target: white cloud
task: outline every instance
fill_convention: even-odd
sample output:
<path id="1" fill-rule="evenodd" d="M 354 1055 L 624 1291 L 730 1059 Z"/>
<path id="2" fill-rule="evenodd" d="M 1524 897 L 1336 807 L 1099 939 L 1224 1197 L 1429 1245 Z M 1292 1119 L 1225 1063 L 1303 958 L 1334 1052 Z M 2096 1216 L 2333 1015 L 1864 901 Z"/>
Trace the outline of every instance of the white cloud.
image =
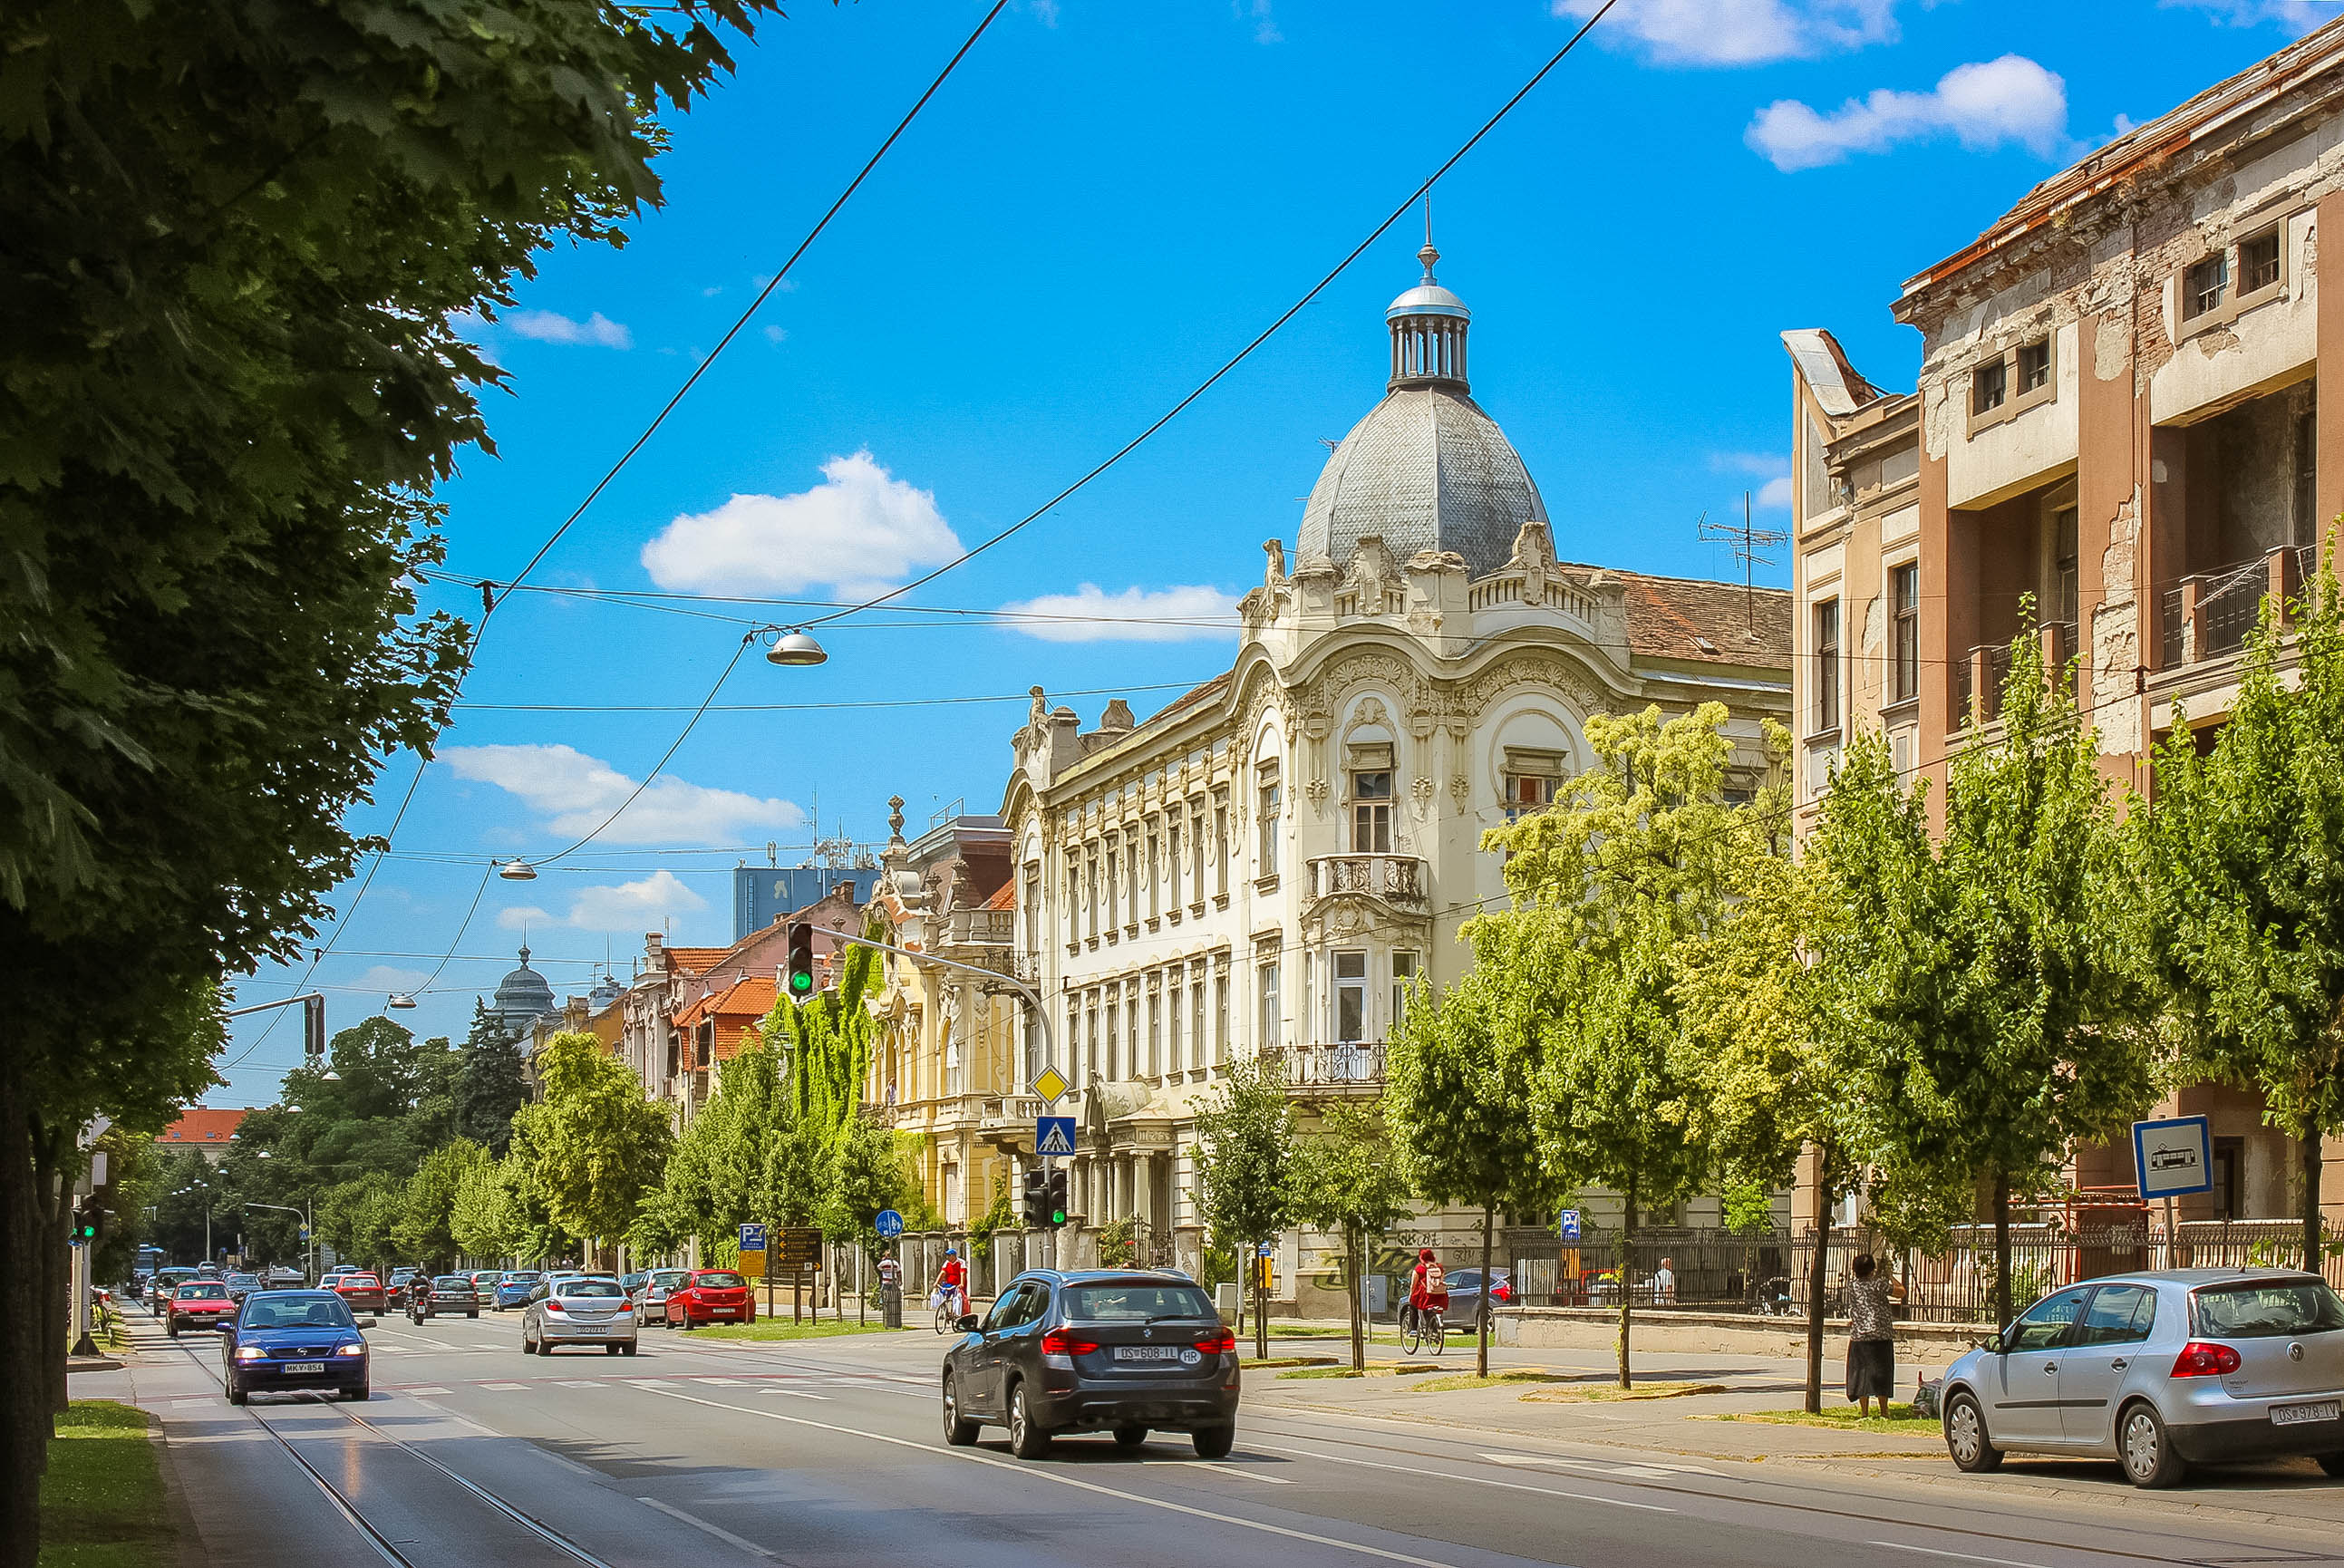
<path id="1" fill-rule="evenodd" d="M 552 343 L 577 345 L 581 344 L 625 349 L 631 348 L 631 334 L 626 326 L 611 321 L 597 310 L 582 322 L 549 310 L 520 310 L 502 317 L 504 324 L 522 337 Z"/>
<path id="2" fill-rule="evenodd" d="M 1004 616 L 1044 618 L 1010 622 L 1015 629 L 1040 640 L 1065 642 L 1173 642 L 1227 637 L 1236 630 L 1236 597 L 1207 585 L 1180 585 L 1153 591 L 1132 587 L 1110 595 L 1094 584 L 1085 583 L 1074 593 L 1053 594 L 1002 606 Z"/>
<path id="3" fill-rule="evenodd" d="M 1774 510 L 1786 510 L 1791 507 L 1793 496 L 1793 482 L 1789 474 L 1781 474 L 1768 480 L 1758 492 L 1754 501 L 1757 507 Z"/>
<path id="4" fill-rule="evenodd" d="M 1757 476 L 1769 477 L 1787 472 L 1789 465 L 1787 456 L 1773 452 L 1735 452 L 1721 451 L 1710 454 L 1710 463 L 1713 470 L 1739 472 Z"/>
<path id="5" fill-rule="evenodd" d="M 376 965 L 359 976 L 354 983 L 356 989 L 404 993 L 412 991 L 429 977 L 426 971 L 401 968 L 385 965 Z"/>
<path id="6" fill-rule="evenodd" d="M 1594 37 L 1632 40 L 1652 62 L 1664 65 L 1738 66 L 1796 57 L 1811 57 L 1896 38 L 1895 0 L 1620 0 L 1595 30 Z M 1603 0 L 1553 0 L 1552 10 L 1557 16 L 1582 20 L 1600 10 Z"/>
<path id="7" fill-rule="evenodd" d="M 567 838 L 592 833 L 633 791 L 637 781 L 565 744 L 499 744 L 444 749 L 440 755 L 460 778 L 495 784 L 547 816 L 546 830 Z M 601 843 L 648 845 L 720 844 L 736 842 L 747 829 L 794 828 L 805 821 L 802 809 L 788 801 L 694 784 L 671 776 L 655 779 L 597 838 Z"/>
<path id="8" fill-rule="evenodd" d="M 538 906 L 505 908 L 497 918 L 503 929 L 517 930 L 563 926 L 590 931 L 634 932 L 661 929 L 667 918 L 706 909 L 707 901 L 663 868 L 642 879 L 613 885 L 591 886 L 578 890 L 567 913 L 559 917 Z"/>
<path id="9" fill-rule="evenodd" d="M 1250 0 L 1249 17 L 1253 24 L 1255 42 L 1259 45 L 1273 45 L 1283 41 L 1283 35 L 1277 25 L 1273 13 L 1272 0 Z"/>
<path id="10" fill-rule="evenodd" d="M 724 505 L 706 513 L 678 516 L 642 551 L 642 562 L 655 582 L 666 589 L 722 593 L 796 592 L 818 584 L 830 584 L 845 597 L 864 597 L 899 582 L 918 566 L 941 562 L 960 553 L 961 544 L 937 509 L 933 493 L 895 479 L 865 450 L 823 464 L 823 483 L 791 495 L 734 494 Z"/>
<path id="11" fill-rule="evenodd" d="M 2306 33 L 2344 13 L 2344 0 L 2159 0 L 2163 6 L 2203 10 L 2218 21 L 2235 26 L 2249 26 L 2270 23 L 2296 35 Z"/>
<path id="12" fill-rule="evenodd" d="M 788 334 L 787 329 L 777 325 L 768 325 L 762 329 L 768 341 L 777 346 L 786 340 Z"/>
<path id="13" fill-rule="evenodd" d="M 1059 19 L 1059 7 L 1057 0 L 1030 0 L 1030 10 L 1046 28 L 1056 28 Z"/>
<path id="14" fill-rule="evenodd" d="M 2025 56 L 2009 54 L 1991 61 L 1961 65 L 1946 74 L 1932 91 L 1916 93 L 1880 89 L 1826 116 L 1796 100 L 1780 100 L 1761 110 L 1744 135 L 1749 145 L 1786 173 L 1841 162 L 1853 152 L 1883 152 L 1901 142 L 1950 133 L 1968 150 L 1984 150 L 2014 141 L 2047 158 L 2065 144 L 2067 108 L 2062 78 Z"/>

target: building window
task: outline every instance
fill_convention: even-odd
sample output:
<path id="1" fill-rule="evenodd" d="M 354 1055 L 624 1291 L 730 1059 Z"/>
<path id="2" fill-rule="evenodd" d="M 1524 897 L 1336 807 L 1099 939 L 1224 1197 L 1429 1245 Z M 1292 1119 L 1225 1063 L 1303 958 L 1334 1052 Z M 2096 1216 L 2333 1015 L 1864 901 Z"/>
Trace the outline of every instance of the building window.
<path id="1" fill-rule="evenodd" d="M 1217 966 L 1214 983 L 1216 1004 L 1213 1059 L 1217 1065 L 1227 1062 L 1230 1026 L 1230 996 L 1231 982 L 1227 962 Z"/>
<path id="2" fill-rule="evenodd" d="M 1395 951 L 1391 956 L 1391 1003 L 1388 1036 L 1396 1031 L 1406 1013 L 1408 998 L 1418 976 L 1418 955 L 1410 951 Z"/>
<path id="3" fill-rule="evenodd" d="M 2240 241 L 2238 248 L 2238 291 L 2243 297 L 2277 286 L 2280 278 L 2280 231 L 2275 227 Z"/>
<path id="4" fill-rule="evenodd" d="M 2008 389 L 2008 366 L 2006 360 L 1998 358 L 1976 367 L 1972 373 L 1971 413 L 1975 416 L 1999 409 L 2006 400 Z"/>
<path id="5" fill-rule="evenodd" d="M 1190 1016 L 1189 1036 L 1195 1066 L 1202 1067 L 1207 1061 L 1206 997 L 1206 984 L 1203 977 L 1205 966 L 1201 963 L 1192 967 L 1189 992 Z"/>
<path id="6" fill-rule="evenodd" d="M 1392 748 L 1388 744 L 1351 746 L 1349 780 L 1352 812 L 1352 853 L 1357 854 L 1389 854 L 1391 849 L 1392 805 Z"/>
<path id="7" fill-rule="evenodd" d="M 1901 703 L 1917 697 L 1919 663 L 1917 562 L 1893 567 L 1890 575 L 1892 614 L 1893 660 L 1891 674 L 1892 701 Z"/>
<path id="8" fill-rule="evenodd" d="M 1152 832 L 1147 835 L 1145 872 L 1147 893 L 1148 915 L 1151 919 L 1157 917 L 1160 913 L 1158 843 L 1157 835 Z"/>
<path id="9" fill-rule="evenodd" d="M 1167 885 L 1167 901 L 1177 914 L 1180 902 L 1180 881 L 1182 871 L 1180 824 L 1177 814 L 1168 819 L 1166 833 L 1165 867 Z"/>
<path id="10" fill-rule="evenodd" d="M 2072 625 L 2076 622 L 2079 609 L 2079 553 L 2078 509 L 2072 506 L 2059 509 L 2053 517 L 2054 584 L 2053 603 L 2046 607 L 2050 621 Z"/>
<path id="11" fill-rule="evenodd" d="M 1503 806 L 1509 823 L 1552 804 L 1563 779 L 1565 757 L 1561 752 L 1509 747 L 1503 751 L 1502 784 L 1504 792 Z"/>
<path id="12" fill-rule="evenodd" d="M 1165 994 L 1165 1027 L 1167 1049 L 1166 1070 L 1177 1075 L 1182 1068 L 1182 970 L 1176 966 L 1167 972 Z"/>
<path id="13" fill-rule="evenodd" d="M 2182 302 L 2184 319 L 2193 319 L 2212 313 L 2220 308 L 2227 295 L 2229 278 L 2228 252 L 2221 252 L 2209 257 L 2189 267 L 2185 274 Z"/>
<path id="14" fill-rule="evenodd" d="M 1842 719 L 1840 636 L 1840 604 L 1835 599 L 1819 602 L 1814 610 L 1816 692 L 1815 725 L 1818 733 L 1839 730 Z"/>
<path id="15" fill-rule="evenodd" d="M 1087 1029 L 1083 1067 L 1083 1076 L 1086 1082 L 1096 1083 L 1100 1077 L 1100 1013 L 1095 993 L 1086 1012 Z"/>
<path id="16" fill-rule="evenodd" d="M 1333 1002 L 1335 1043 L 1348 1045 L 1359 1043 L 1367 1038 L 1367 981 L 1368 954 L 1361 952 L 1337 952 L 1333 956 Z"/>
<path id="17" fill-rule="evenodd" d="M 1098 935 L 1101 903 L 1101 865 L 1098 853 L 1095 845 L 1086 855 L 1088 936 L 1095 940 Z"/>
<path id="18" fill-rule="evenodd" d="M 1267 880 L 1278 875 L 1278 823 L 1281 797 L 1278 764 L 1270 762 L 1258 767 L 1257 853 L 1258 858 L 1257 878 Z"/>
<path id="19" fill-rule="evenodd" d="M 1127 983 L 1127 1033 L 1125 1059 L 1127 1078 L 1136 1078 L 1141 1076 L 1141 1020 L 1140 981 L 1136 977 Z"/>
<path id="20" fill-rule="evenodd" d="M 1192 811 L 1190 822 L 1191 856 L 1191 895 L 1193 904 L 1201 906 L 1207 894 L 1206 861 L 1207 846 L 1204 815 L 1201 807 Z"/>
<path id="21" fill-rule="evenodd" d="M 1139 892 L 1141 877 L 1140 846 L 1137 834 L 1127 836 L 1125 846 L 1125 860 L 1127 910 L 1126 919 L 1128 926 L 1136 926 L 1139 918 Z"/>
<path id="22" fill-rule="evenodd" d="M 1101 1066 L 1110 1081 L 1121 1081 L 1124 1076 L 1119 1070 L 1116 1055 L 1120 1040 L 1120 1019 L 1119 987 L 1110 986 L 1107 992 L 1108 998 L 1105 1009 L 1105 1049 Z"/>
<path id="23" fill-rule="evenodd" d="M 1146 1076 L 1158 1077 L 1162 1071 L 1162 1017 L 1161 991 L 1152 986 L 1147 996 L 1147 1031 Z"/>
<path id="24" fill-rule="evenodd" d="M 1258 960 L 1258 1004 L 1255 1047 L 1257 1056 L 1270 1050 L 1278 1044 L 1282 1021 L 1279 965 L 1275 956 Z"/>
<path id="25" fill-rule="evenodd" d="M 1214 811 L 1214 836 L 1216 865 L 1216 894 L 1224 896 L 1228 893 L 1230 865 L 1233 853 L 1229 827 L 1229 810 L 1227 797 L 1217 797 Z"/>
<path id="26" fill-rule="evenodd" d="M 2016 354 L 2018 389 L 2023 393 L 2040 390 L 2047 388 L 2051 376 L 2051 345 L 2046 338 L 2020 347 Z"/>

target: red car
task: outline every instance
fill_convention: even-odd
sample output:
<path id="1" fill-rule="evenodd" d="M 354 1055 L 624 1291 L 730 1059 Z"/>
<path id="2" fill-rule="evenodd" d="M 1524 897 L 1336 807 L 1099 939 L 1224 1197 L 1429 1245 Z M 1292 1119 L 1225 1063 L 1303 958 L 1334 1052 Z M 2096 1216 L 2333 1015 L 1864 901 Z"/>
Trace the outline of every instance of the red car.
<path id="1" fill-rule="evenodd" d="M 217 1329 L 233 1319 L 238 1305 L 230 1296 L 226 1283 L 217 1280 L 197 1280 L 180 1285 L 174 1292 L 164 1312 L 167 1335 L 176 1339 L 183 1327 Z"/>
<path id="2" fill-rule="evenodd" d="M 730 1270 L 693 1270 L 670 1290 L 664 1308 L 667 1325 L 689 1330 L 697 1325 L 722 1321 L 754 1322 L 755 1306 L 753 1292 L 741 1274 Z"/>
<path id="3" fill-rule="evenodd" d="M 386 1310 L 385 1290 L 379 1277 L 371 1273 L 353 1272 L 333 1277 L 327 1283 L 353 1314 L 365 1311 L 379 1315 Z"/>

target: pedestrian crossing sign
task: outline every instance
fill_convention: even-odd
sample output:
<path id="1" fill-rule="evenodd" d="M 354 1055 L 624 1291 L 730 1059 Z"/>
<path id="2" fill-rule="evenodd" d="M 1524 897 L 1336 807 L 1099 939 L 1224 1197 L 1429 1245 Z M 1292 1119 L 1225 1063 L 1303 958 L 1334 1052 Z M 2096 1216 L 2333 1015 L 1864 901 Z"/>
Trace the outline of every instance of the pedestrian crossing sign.
<path id="1" fill-rule="evenodd" d="M 1054 1066 L 1046 1067 L 1031 1085 L 1034 1093 L 1047 1102 L 1054 1102 L 1067 1093 L 1071 1086 Z"/>
<path id="2" fill-rule="evenodd" d="M 1036 1154 L 1042 1157 L 1071 1157 L 1075 1152 L 1075 1118 L 1071 1117 L 1044 1117 L 1036 1119 Z"/>

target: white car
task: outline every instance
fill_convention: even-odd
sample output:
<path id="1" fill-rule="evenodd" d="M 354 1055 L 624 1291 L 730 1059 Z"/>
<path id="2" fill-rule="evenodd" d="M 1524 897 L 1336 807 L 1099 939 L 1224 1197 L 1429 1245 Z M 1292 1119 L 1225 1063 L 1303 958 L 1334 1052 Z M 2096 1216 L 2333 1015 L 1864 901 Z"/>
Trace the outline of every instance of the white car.
<path id="1" fill-rule="evenodd" d="M 600 1346 L 607 1354 L 637 1353 L 639 1312 L 614 1276 L 573 1275 L 547 1280 L 533 1292 L 524 1313 L 522 1344 L 524 1354 L 550 1355 L 557 1345 L 571 1344 Z"/>

